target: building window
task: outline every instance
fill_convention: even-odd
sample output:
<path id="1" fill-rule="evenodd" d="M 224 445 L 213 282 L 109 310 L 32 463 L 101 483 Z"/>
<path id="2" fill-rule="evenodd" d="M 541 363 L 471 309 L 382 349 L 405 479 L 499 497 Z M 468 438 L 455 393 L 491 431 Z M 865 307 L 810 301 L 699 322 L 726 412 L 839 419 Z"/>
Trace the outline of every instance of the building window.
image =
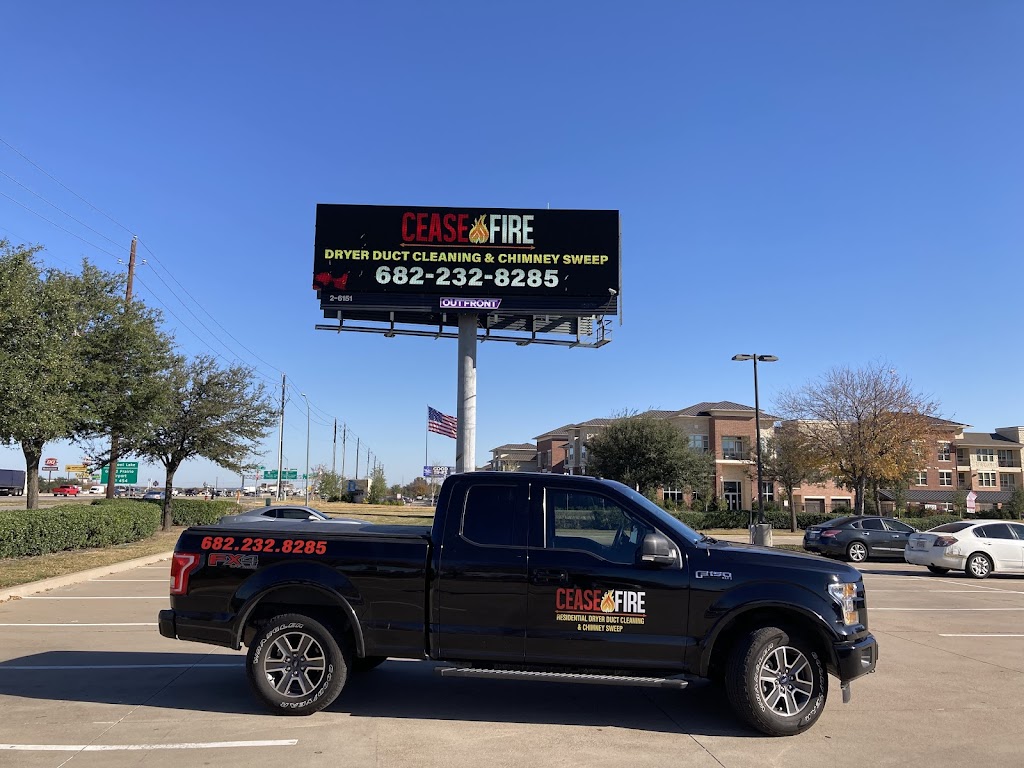
<path id="1" fill-rule="evenodd" d="M 764 504 L 770 504 L 774 503 L 774 482 L 768 481 L 764 481 L 762 484 L 762 496 Z"/>
<path id="2" fill-rule="evenodd" d="M 978 483 L 979 487 L 996 487 L 996 472 L 978 472 Z"/>
<path id="3" fill-rule="evenodd" d="M 709 439 L 707 435 L 695 434 L 691 434 L 689 437 L 689 447 L 697 451 L 706 452 L 709 448 Z"/>
<path id="4" fill-rule="evenodd" d="M 965 448 L 957 448 L 957 458 L 958 464 L 967 464 L 966 452 Z"/>
<path id="5" fill-rule="evenodd" d="M 952 486 L 952 471 L 939 471 L 939 486 Z"/>
<path id="6" fill-rule="evenodd" d="M 947 462 L 951 460 L 951 445 L 948 443 L 940 443 L 938 450 L 938 461 L 943 461 Z"/>
<path id="7" fill-rule="evenodd" d="M 683 493 L 682 489 L 674 488 L 665 488 L 663 491 L 663 497 L 665 502 L 669 502 L 679 504 L 683 502 Z"/>
<path id="8" fill-rule="evenodd" d="M 946 512 L 953 512 L 953 502 L 944 502 L 941 506 L 942 510 Z"/>
<path id="9" fill-rule="evenodd" d="M 928 483 L 927 470 L 923 471 L 918 471 L 916 474 L 916 485 L 921 486 L 926 486 Z"/>
<path id="10" fill-rule="evenodd" d="M 999 478 L 999 485 L 1002 490 L 1015 490 L 1015 474 L 1000 473 Z"/>
<path id="11" fill-rule="evenodd" d="M 741 437 L 722 437 L 722 444 L 723 459 L 730 460 L 736 460 L 743 459 L 743 441 Z"/>
<path id="12" fill-rule="evenodd" d="M 1014 455 L 1015 451 L 1003 449 L 999 449 L 998 452 L 998 465 L 1001 467 L 1012 467 L 1017 466 L 1014 460 Z"/>
<path id="13" fill-rule="evenodd" d="M 958 489 L 969 489 L 970 485 L 966 472 L 957 472 L 958 480 Z"/>
<path id="14" fill-rule="evenodd" d="M 987 448 L 976 449 L 976 461 L 986 463 L 995 461 L 995 457 L 993 449 Z"/>

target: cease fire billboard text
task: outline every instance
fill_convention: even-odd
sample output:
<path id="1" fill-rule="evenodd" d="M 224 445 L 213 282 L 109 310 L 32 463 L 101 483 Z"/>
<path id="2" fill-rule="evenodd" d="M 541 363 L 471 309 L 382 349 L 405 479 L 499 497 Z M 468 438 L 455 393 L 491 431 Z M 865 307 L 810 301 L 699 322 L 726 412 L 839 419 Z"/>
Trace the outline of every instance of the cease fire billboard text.
<path id="1" fill-rule="evenodd" d="M 534 308 L 545 311 L 615 313 L 620 287 L 619 211 L 520 209 L 444 208 L 318 204 L 317 208 L 313 286 L 319 293 L 322 306 L 364 308 L 409 305 L 404 298 L 429 298 L 430 309 L 481 310 Z"/>

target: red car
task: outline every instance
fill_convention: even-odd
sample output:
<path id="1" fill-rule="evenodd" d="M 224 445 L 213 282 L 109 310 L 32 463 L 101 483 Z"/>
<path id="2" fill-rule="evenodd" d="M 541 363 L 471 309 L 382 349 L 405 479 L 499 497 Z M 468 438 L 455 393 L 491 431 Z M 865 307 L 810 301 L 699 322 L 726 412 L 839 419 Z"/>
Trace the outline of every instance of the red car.
<path id="1" fill-rule="evenodd" d="M 54 496 L 77 496 L 81 491 L 77 486 L 69 485 L 65 485 L 54 488 L 53 493 Z"/>

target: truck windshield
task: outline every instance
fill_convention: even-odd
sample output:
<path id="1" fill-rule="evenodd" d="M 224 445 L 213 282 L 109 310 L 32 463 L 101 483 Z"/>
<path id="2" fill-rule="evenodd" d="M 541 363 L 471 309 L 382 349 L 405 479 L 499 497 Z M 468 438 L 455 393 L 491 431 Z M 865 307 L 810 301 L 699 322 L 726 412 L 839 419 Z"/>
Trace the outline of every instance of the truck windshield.
<path id="1" fill-rule="evenodd" d="M 647 498 L 633 489 L 617 481 L 605 481 L 627 496 L 639 506 L 646 510 L 661 528 L 667 529 L 681 536 L 688 542 L 692 544 L 698 542 L 703 538 L 702 534 L 698 533 L 677 519 L 670 515 Z"/>

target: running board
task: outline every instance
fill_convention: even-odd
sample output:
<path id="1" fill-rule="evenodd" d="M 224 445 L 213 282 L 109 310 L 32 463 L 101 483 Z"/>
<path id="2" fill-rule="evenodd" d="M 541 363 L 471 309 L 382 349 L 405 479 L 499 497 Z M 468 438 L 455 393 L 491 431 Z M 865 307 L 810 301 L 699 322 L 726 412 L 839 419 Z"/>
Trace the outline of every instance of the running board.
<path id="1" fill-rule="evenodd" d="M 565 673 L 530 671 L 515 671 L 450 667 L 436 667 L 435 671 L 443 677 L 495 679 L 574 683 L 681 690 L 688 686 L 688 680 L 671 678 Z"/>

